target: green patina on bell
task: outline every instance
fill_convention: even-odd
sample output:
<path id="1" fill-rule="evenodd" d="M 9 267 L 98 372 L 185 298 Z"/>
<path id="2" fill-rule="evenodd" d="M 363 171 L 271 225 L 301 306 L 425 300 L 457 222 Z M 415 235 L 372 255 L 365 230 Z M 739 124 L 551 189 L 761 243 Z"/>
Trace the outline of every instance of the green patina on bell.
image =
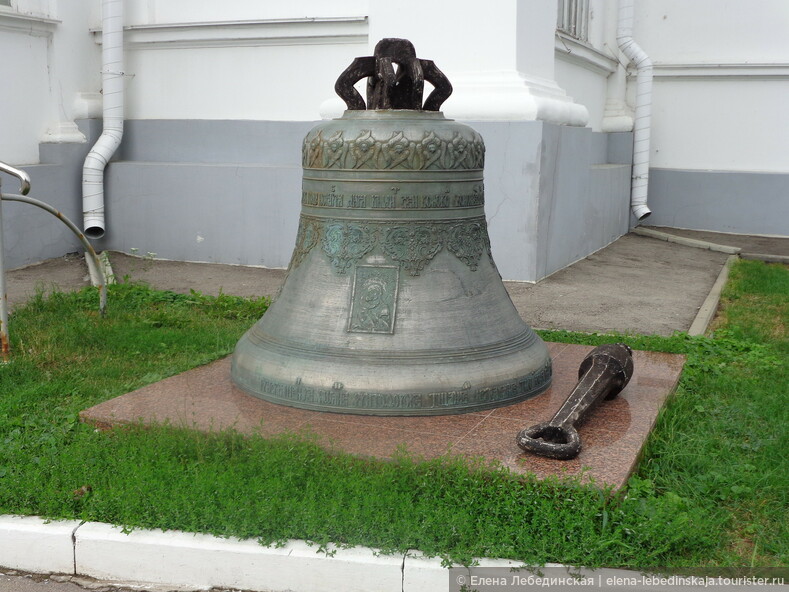
<path id="1" fill-rule="evenodd" d="M 232 379 L 243 390 L 265 400 L 289 406 L 331 412 L 378 415 L 430 415 L 472 412 L 510 404 L 541 393 L 551 382 L 551 362 L 546 346 L 519 316 L 506 291 L 492 259 L 484 209 L 483 165 L 485 148 L 480 135 L 468 126 L 446 119 L 437 109 L 452 90 L 447 80 L 431 61 L 417 59 L 409 41 L 387 38 L 378 44 L 375 57 L 357 58 L 340 77 L 335 87 L 349 108 L 341 118 L 320 123 L 304 138 L 302 211 L 294 252 L 282 291 L 263 318 L 240 339 L 233 356 Z M 367 76 L 367 106 L 352 85 Z M 423 80 L 433 83 L 435 89 L 422 106 Z"/>

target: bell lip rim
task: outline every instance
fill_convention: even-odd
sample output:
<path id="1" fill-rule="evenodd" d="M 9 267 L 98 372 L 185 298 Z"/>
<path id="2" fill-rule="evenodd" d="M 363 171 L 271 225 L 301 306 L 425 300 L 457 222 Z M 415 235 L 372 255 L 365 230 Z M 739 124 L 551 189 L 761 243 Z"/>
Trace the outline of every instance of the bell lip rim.
<path id="1" fill-rule="evenodd" d="M 231 380 L 234 386 L 248 395 L 275 405 L 306 411 L 347 415 L 377 417 L 430 417 L 476 413 L 510 406 L 536 397 L 546 392 L 553 385 L 553 372 L 550 371 L 546 380 L 537 386 L 516 396 L 504 398 L 475 405 L 460 405 L 437 408 L 414 408 L 413 413 L 404 413 L 395 409 L 387 408 L 353 408 L 296 402 L 268 395 L 254 390 L 241 383 L 231 373 Z"/>

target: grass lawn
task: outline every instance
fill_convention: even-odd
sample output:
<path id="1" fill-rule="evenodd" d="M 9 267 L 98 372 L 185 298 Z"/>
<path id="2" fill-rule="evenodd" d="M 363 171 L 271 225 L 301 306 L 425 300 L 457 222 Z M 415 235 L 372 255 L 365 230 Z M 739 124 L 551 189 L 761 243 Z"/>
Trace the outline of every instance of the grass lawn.
<path id="1" fill-rule="evenodd" d="M 0 512 L 108 522 L 126 526 L 170 529 L 257 538 L 265 544 L 290 538 L 378 547 L 390 552 L 414 549 L 460 562 L 479 556 L 512 558 L 531 564 L 557 562 L 594 567 L 789 566 L 789 436 L 789 335 L 789 268 L 742 260 L 733 267 L 720 315 L 711 338 L 628 336 L 624 340 L 634 348 L 687 354 L 688 360 L 677 392 L 662 412 L 637 471 L 625 490 L 617 493 L 575 483 L 521 478 L 495 466 L 448 457 L 426 462 L 403 453 L 386 462 L 327 454 L 303 434 L 267 440 L 228 432 L 205 434 L 170 427 L 117 429 L 101 433 L 78 421 L 78 411 L 143 385 L 228 354 L 241 334 L 264 312 L 268 301 L 225 296 L 179 295 L 129 283 L 111 286 L 107 317 L 98 317 L 96 290 L 34 298 L 10 317 L 13 362 L 0 367 Z M 617 337 L 543 331 L 546 340 L 593 344 L 623 340 Z"/>

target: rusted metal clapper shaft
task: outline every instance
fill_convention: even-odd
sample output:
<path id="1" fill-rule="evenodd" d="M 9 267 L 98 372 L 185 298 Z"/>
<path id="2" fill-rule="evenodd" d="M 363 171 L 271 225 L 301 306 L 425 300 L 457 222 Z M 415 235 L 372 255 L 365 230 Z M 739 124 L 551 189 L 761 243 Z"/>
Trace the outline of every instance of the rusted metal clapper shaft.
<path id="1" fill-rule="evenodd" d="M 537 424 L 521 431 L 516 437 L 516 442 L 523 450 L 552 458 L 564 460 L 571 459 L 578 455 L 582 447 L 580 437 L 576 429 L 585 419 L 593 408 L 603 399 L 609 400 L 617 396 L 626 386 L 633 374 L 632 350 L 629 346 L 620 343 L 599 346 L 590 352 L 582 362 L 579 369 L 579 381 L 562 406 L 551 420 Z"/>

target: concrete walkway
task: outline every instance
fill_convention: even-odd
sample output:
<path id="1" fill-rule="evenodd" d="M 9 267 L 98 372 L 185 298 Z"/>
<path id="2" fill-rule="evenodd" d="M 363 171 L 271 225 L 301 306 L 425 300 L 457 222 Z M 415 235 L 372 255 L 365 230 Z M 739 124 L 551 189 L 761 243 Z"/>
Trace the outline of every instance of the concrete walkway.
<path id="1" fill-rule="evenodd" d="M 535 284 L 512 282 L 504 283 L 522 317 L 533 327 L 588 332 L 613 332 L 670 335 L 675 331 L 688 331 L 728 258 L 727 254 L 685 246 L 656 239 L 629 234 L 619 239 L 607 247 Z M 149 260 L 111 252 L 109 258 L 117 278 L 144 281 L 157 288 L 187 293 L 192 289 L 208 294 L 226 293 L 244 296 L 274 295 L 285 277 L 284 270 L 213 264 Z M 70 290 L 90 284 L 82 258 L 71 256 L 8 272 L 8 292 L 11 305 L 19 304 L 39 290 Z"/>

